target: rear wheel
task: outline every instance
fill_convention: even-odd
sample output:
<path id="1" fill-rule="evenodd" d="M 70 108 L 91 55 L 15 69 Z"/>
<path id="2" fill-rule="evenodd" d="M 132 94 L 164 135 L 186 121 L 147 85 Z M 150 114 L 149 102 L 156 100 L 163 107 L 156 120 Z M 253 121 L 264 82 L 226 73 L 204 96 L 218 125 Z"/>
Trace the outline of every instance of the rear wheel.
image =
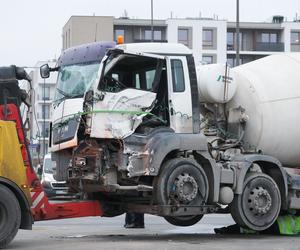
<path id="1" fill-rule="evenodd" d="M 279 214 L 281 206 L 281 198 L 279 189 L 277 185 L 273 179 L 269 176 L 265 174 L 261 173 L 254 173 L 256 174 L 251 174 L 245 179 L 244 185 L 243 192 L 235 197 L 231 205 L 231 214 L 236 223 L 243 227 L 251 229 L 257 231 L 261 231 L 266 229 L 272 225 L 276 220 Z"/>
<path id="2" fill-rule="evenodd" d="M 21 212 L 18 200 L 17 199 L 10 189 L 5 186 L 1 185 L 0 186 L 0 248 L 5 248 L 13 239 L 17 233 L 18 230 L 20 226 L 21 220 Z"/>
<path id="3" fill-rule="evenodd" d="M 155 178 L 154 185 L 154 196 L 158 205 L 183 205 L 200 206 L 206 203 L 208 196 L 208 182 L 205 173 L 199 164 L 195 161 L 191 159 L 180 158 L 167 161 L 162 167 L 161 173 Z M 201 213 L 200 215 L 184 216 L 172 217 L 168 216 L 164 218 L 170 223 L 177 226 L 190 226 L 196 224 L 203 216 Z"/>

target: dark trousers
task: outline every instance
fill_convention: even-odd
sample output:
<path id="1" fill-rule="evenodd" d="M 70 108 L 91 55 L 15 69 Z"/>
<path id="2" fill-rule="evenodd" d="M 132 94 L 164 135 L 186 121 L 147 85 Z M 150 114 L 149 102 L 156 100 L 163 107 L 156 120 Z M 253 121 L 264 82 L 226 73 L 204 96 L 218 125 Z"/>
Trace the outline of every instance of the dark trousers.
<path id="1" fill-rule="evenodd" d="M 126 213 L 125 222 L 125 227 L 126 225 L 130 225 L 132 224 L 136 226 L 144 226 L 144 214 L 142 213 Z"/>

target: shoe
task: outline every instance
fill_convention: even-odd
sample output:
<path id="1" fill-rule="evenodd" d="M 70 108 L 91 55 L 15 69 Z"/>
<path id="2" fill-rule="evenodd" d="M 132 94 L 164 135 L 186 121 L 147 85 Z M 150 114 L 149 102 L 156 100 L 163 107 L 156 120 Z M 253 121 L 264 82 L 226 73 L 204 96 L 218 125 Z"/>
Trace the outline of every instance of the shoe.
<path id="1" fill-rule="evenodd" d="M 233 225 L 225 227 L 219 228 L 215 228 L 214 231 L 216 234 L 239 234 L 241 233 L 240 226 L 239 227 L 236 223 L 235 225 Z"/>

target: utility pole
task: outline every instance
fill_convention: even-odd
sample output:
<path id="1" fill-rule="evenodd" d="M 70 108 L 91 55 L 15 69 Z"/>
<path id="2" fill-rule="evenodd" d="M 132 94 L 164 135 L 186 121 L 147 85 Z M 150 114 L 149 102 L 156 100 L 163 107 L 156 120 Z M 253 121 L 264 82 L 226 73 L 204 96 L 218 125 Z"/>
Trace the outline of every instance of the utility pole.
<path id="1" fill-rule="evenodd" d="M 154 40 L 154 32 L 153 17 L 153 0 L 151 0 L 151 42 L 155 41 Z"/>
<path id="2" fill-rule="evenodd" d="M 46 105 L 46 98 L 45 93 L 46 93 L 45 89 L 46 85 L 45 79 L 44 78 L 43 91 L 43 108 L 42 112 L 43 118 L 43 157 L 45 157 L 46 153 L 46 138 L 45 140 L 46 132 L 46 123 L 45 121 L 46 107 L 45 103 Z"/>
<path id="3" fill-rule="evenodd" d="M 239 0 L 236 0 L 236 65 L 237 67 L 240 63 L 240 36 L 239 19 Z"/>

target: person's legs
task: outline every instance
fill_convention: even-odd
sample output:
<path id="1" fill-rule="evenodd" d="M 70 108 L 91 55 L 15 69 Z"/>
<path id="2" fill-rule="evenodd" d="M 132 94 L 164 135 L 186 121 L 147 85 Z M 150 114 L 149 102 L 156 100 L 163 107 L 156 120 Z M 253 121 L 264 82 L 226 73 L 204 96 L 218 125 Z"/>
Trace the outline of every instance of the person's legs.
<path id="1" fill-rule="evenodd" d="M 138 213 L 126 213 L 125 222 L 124 228 L 144 228 L 144 214 Z"/>
<path id="2" fill-rule="evenodd" d="M 140 213 L 136 213 L 135 216 L 135 224 L 140 227 L 143 228 L 144 228 L 144 214 Z"/>

